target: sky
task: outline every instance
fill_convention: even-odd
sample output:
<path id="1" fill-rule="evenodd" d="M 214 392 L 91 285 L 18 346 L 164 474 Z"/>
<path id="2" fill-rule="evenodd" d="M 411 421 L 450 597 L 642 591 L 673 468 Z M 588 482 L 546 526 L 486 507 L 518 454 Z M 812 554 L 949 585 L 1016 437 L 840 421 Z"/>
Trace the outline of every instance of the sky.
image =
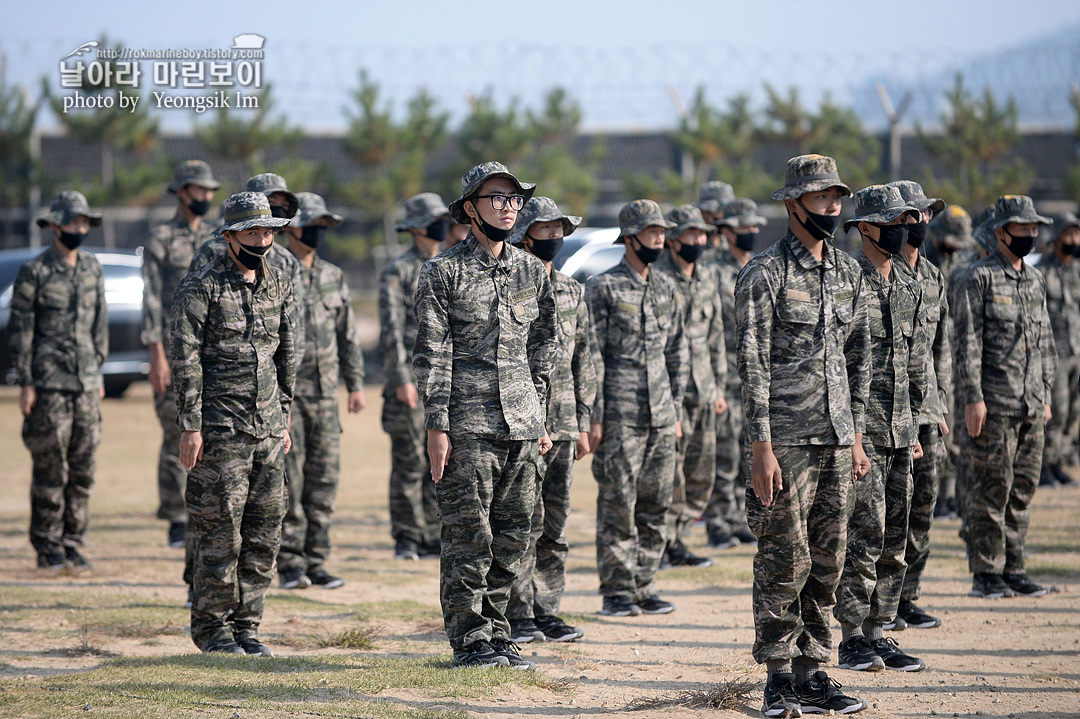
<path id="1" fill-rule="evenodd" d="M 1075 0 L 1024 0 L 1022 13 L 1016 0 L 906 0 L 894 3 L 730 2 L 726 0 L 647 2 L 643 0 L 550 0 L 528 3 L 415 0 L 409 3 L 268 1 L 242 4 L 190 0 L 168 3 L 51 0 L 38 3 L 7 3 L 0 31 L 0 49 L 8 81 L 23 84 L 36 97 L 42 75 L 57 85 L 59 59 L 80 44 L 104 34 L 132 49 L 228 48 L 234 36 L 252 32 L 266 37 L 264 79 L 272 82 L 280 109 L 311 132 L 339 132 L 346 122 L 343 110 L 361 67 L 367 68 L 397 112 L 420 87 L 428 89 L 455 118 L 466 112 L 470 98 L 488 91 L 503 106 L 517 96 L 524 106 L 536 106 L 543 93 L 555 85 L 565 86 L 584 108 L 586 129 L 651 129 L 672 125 L 699 85 L 716 104 L 741 91 L 760 99 L 765 81 L 779 88 L 796 87 L 809 102 L 828 94 L 838 101 L 866 105 L 866 79 L 873 76 L 900 87 L 917 83 L 985 56 L 1024 46 L 1062 29 L 1080 26 L 1080 3 Z M 165 129 L 185 133 L 197 117 L 192 110 L 163 110 Z M 874 107 L 864 111 L 872 123 Z"/>

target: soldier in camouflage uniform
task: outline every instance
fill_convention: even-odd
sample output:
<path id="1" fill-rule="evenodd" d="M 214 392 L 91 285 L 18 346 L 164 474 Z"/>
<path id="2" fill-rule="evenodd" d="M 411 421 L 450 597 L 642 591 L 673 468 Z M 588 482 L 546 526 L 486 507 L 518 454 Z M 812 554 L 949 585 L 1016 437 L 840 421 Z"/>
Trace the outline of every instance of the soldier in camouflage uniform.
<path id="1" fill-rule="evenodd" d="M 189 473 L 186 491 L 192 575 L 191 637 L 201 651 L 269 656 L 273 653 L 258 638 L 266 591 L 271 582 L 286 506 L 284 455 L 289 451 L 288 414 L 296 377 L 292 320 L 294 316 L 292 285 L 284 273 L 266 262 L 266 251 L 273 243 L 273 229 L 289 224 L 287 219 L 274 217 L 263 194 L 247 192 L 231 196 L 224 205 L 224 224 L 214 232 L 227 242 L 227 253 L 187 275 L 174 300 L 172 339 L 172 367 L 181 433 L 180 460 Z"/>
<path id="2" fill-rule="evenodd" d="M 972 262 L 978 246 L 972 234 L 972 222 L 967 212 L 958 205 L 948 205 L 943 212 L 936 215 L 930 222 L 926 258 L 938 268 L 944 282 L 945 296 L 948 297 L 952 274 L 959 268 Z M 941 439 L 945 450 L 942 461 L 937 467 L 939 480 L 935 518 L 954 519 L 958 517 L 956 496 L 957 470 L 960 454 L 959 444 L 963 433 L 958 433 L 955 426 L 950 426 L 950 431 Z M 956 400 L 951 381 L 943 404 L 954 419 L 963 413 L 956 413 Z M 951 318 L 949 322 L 950 341 L 952 336 Z"/>
<path id="3" fill-rule="evenodd" d="M 281 588 L 302 588 L 313 585 L 332 590 L 343 585 L 345 580 L 328 573 L 324 566 L 330 551 L 330 530 L 340 472 L 340 424 L 338 406 L 338 380 L 343 379 L 348 393 L 347 410 L 354 414 L 365 408 L 363 357 L 343 270 L 319 257 L 316 251 L 327 229 L 340 226 L 344 218 L 329 211 L 322 197 L 312 193 L 299 193 L 299 210 L 287 229 L 290 250 L 303 265 L 303 295 L 305 303 L 305 357 L 297 374 L 290 423 L 291 450 L 286 457 L 289 505 L 282 527 L 281 547 L 277 558 Z"/>
<path id="4" fill-rule="evenodd" d="M 866 708 L 864 701 L 842 695 L 819 666 L 830 659 L 832 640 L 829 617 L 846 555 L 849 499 L 854 479 L 870 469 L 862 444 L 871 369 L 864 272 L 855 260 L 835 247 L 833 237 L 839 223 L 842 197 L 852 192 L 840 179 L 834 159 L 819 155 L 803 155 L 788 160 L 784 187 L 771 195 L 786 204 L 789 228 L 784 237 L 749 261 L 738 279 L 735 299 L 738 363 L 745 414 L 745 435 L 751 472 L 747 479 L 746 502 L 749 524 L 759 541 L 754 560 L 755 659 L 769 669 L 762 710 L 766 717 L 800 716 L 803 710 L 848 713 Z"/>
<path id="5" fill-rule="evenodd" d="M 1080 396 L 1076 391 L 1080 377 L 1080 262 L 1075 258 L 1080 258 L 1080 220 L 1071 212 L 1054 218 L 1051 242 L 1047 252 L 1043 253 L 1038 265 L 1045 277 L 1047 285 L 1047 307 L 1055 342 L 1057 358 L 1057 369 L 1051 397 L 1052 416 L 1047 425 L 1040 486 L 1073 485 L 1077 482 L 1063 470 L 1062 465 L 1070 461 L 1076 450 L 1076 425 L 1080 409 Z"/>
<path id="6" fill-rule="evenodd" d="M 919 418 L 927 389 L 924 330 L 924 293 L 917 279 L 897 266 L 905 261 L 899 256 L 907 241 L 907 224 L 922 221 L 921 210 L 903 199 L 896 185 L 873 185 L 857 192 L 855 217 L 844 223 L 845 231 L 856 225 L 862 238 L 862 251 L 855 256 L 863 271 L 871 339 L 872 377 L 867 405 L 864 446 L 870 462 L 870 472 L 856 484 L 848 527 L 848 547 L 834 613 L 841 626 L 843 640 L 838 648 L 841 669 L 876 671 L 885 668 L 901 671 L 917 671 L 926 667 L 922 661 L 901 651 L 893 639 L 884 639 L 883 627 L 895 618 L 907 565 L 905 561 L 912 490 L 912 460 L 923 457 L 917 437 Z"/>
<path id="7" fill-rule="evenodd" d="M 922 255 L 932 218 L 945 210 L 945 202 L 938 198 L 927 198 L 919 184 L 910 180 L 891 183 L 899 189 L 904 200 L 921 211 L 921 222 L 907 225 L 908 239 L 893 267 L 905 272 L 909 270 L 924 292 L 924 314 L 923 327 L 925 342 L 931 353 L 926 363 L 927 393 L 919 413 L 918 440 L 924 456 L 913 461 L 911 507 L 908 519 L 908 537 L 905 557 L 906 569 L 896 617 L 885 629 L 931 628 L 941 625 L 940 619 L 926 613 L 914 603 L 920 596 L 921 577 L 929 555 L 929 532 L 934 516 L 939 486 L 938 470 L 944 464 L 946 452 L 942 437 L 951 433 L 946 417 L 950 412 L 952 393 L 952 360 L 951 327 L 945 281 L 939 269 Z"/>
<path id="8" fill-rule="evenodd" d="M 380 325 L 380 338 L 386 378 L 383 391 L 382 427 L 391 439 L 391 470 L 389 482 L 389 511 L 395 558 L 405 560 L 440 556 L 439 525 L 435 484 L 430 481 L 430 468 L 427 457 L 423 405 L 418 395 L 412 360 L 417 328 L 414 300 L 419 273 L 423 264 L 439 252 L 440 243 L 450 239 L 451 222 L 448 209 L 440 196 L 434 193 L 422 193 L 405 201 L 405 219 L 394 228 L 399 232 L 409 232 L 413 241 L 412 247 L 387 264 L 380 276 L 378 306 Z"/>
<path id="9" fill-rule="evenodd" d="M 737 276 L 752 257 L 755 240 L 768 220 L 757 214 L 757 204 L 748 198 L 737 198 L 724 207 L 724 217 L 715 222 L 726 245 L 726 250 L 712 266 L 717 275 L 723 315 L 728 371 L 725 392 L 728 408 L 717 420 L 716 472 L 712 496 L 704 516 L 710 548 L 725 549 L 742 544 L 755 545 L 757 540 L 747 525 L 745 503 L 745 479 L 750 470 L 743 455 L 743 415 L 741 389 L 738 375 L 734 307 L 734 294 Z"/>
<path id="10" fill-rule="evenodd" d="M 575 461 L 589 453 L 590 415 L 596 392 L 596 376 L 592 355 L 592 335 L 583 287 L 574 279 L 555 270 L 551 263 L 563 245 L 564 237 L 572 234 L 581 221 L 581 217 L 564 215 L 554 201 L 546 197 L 533 197 L 524 205 L 509 241 L 538 258 L 549 273 L 555 297 L 557 352 L 550 377 L 546 427 L 553 448 L 537 460 L 540 489 L 532 519 L 529 547 L 522 560 L 519 576 L 512 589 L 507 611 L 513 642 L 573 641 L 583 636 L 583 630 L 566 624 L 558 615 L 565 584 L 566 563 L 569 547 L 565 533 Z"/>
<path id="11" fill-rule="evenodd" d="M 992 223 L 998 243 L 996 251 L 972 265 L 958 294 L 955 312 L 957 391 L 965 405 L 965 424 L 968 434 L 971 475 L 965 515 L 969 568 L 973 575 L 972 596 L 998 598 L 1013 593 L 1039 597 L 1048 590 L 1029 579 L 1025 571 L 1024 544 L 1029 518 L 1028 508 L 1038 480 L 1044 441 L 1044 426 L 1051 416 L 1051 401 L 1056 365 L 1053 332 L 1047 312 L 1046 281 L 1041 271 L 1022 261 L 1034 246 L 1039 224 L 1051 223 L 1037 214 L 1028 196 L 1005 196 L 998 198 Z"/>
<path id="12" fill-rule="evenodd" d="M 699 259 L 716 227 L 705 222 L 699 209 L 690 204 L 673 208 L 666 217 L 674 226 L 666 232 L 666 250 L 656 265 L 656 270 L 670 278 L 677 288 L 684 314 L 684 327 L 690 354 L 690 369 L 683 399 L 683 432 L 677 443 L 672 503 L 667 516 L 668 543 L 665 556 L 666 563 L 671 566 L 709 567 L 713 560 L 695 554 L 685 547 L 683 538 L 708 505 L 716 475 L 716 418 L 728 410 L 723 392 L 726 382 L 727 365 L 723 311 L 715 273 Z"/>
<path id="13" fill-rule="evenodd" d="M 22 266 L 12 286 L 8 330 L 9 352 L 20 386 L 19 406 L 24 418 L 22 437 L 32 457 L 30 540 L 37 554 L 37 567 L 49 571 L 89 569 L 92 565 L 80 552 L 88 522 L 88 502 L 94 479 L 96 450 L 101 436 L 102 365 L 108 353 L 108 328 L 103 275 L 99 262 L 91 253 L 77 249 L 92 225 L 101 225 L 101 215 L 91 211 L 83 194 L 67 190 L 54 197 L 48 212 L 36 220 L 39 227 L 49 227 L 53 241 L 46 250 Z"/>
<path id="14" fill-rule="evenodd" d="M 176 196 L 177 208 L 174 218 L 154 229 L 143 250 L 142 274 L 144 282 L 141 341 L 149 348 L 150 362 L 149 379 L 154 392 L 154 407 L 163 430 L 163 439 L 158 462 L 158 482 L 159 504 L 156 517 L 170 522 L 167 539 L 169 546 L 179 549 L 185 547 L 186 513 L 184 495 L 186 473 L 179 460 L 179 433 L 176 404 L 169 365 L 169 335 L 172 301 L 183 277 L 188 273 L 194 253 L 209 237 L 212 228 L 202 221 L 210 208 L 214 191 L 221 186 L 213 177 L 210 166 L 201 160 L 187 160 L 178 167 L 168 191 Z"/>
<path id="15" fill-rule="evenodd" d="M 693 205 L 701 211 L 704 222 L 715 226 L 724 215 L 724 207 L 735 199 L 733 188 L 727 183 L 720 181 L 710 181 L 703 184 L 699 189 L 699 201 Z M 724 237 L 717 234 L 710 236 L 706 250 L 702 254 L 701 261 L 703 265 L 710 265 L 717 262 L 724 254 Z"/>
<path id="16" fill-rule="evenodd" d="M 540 260 L 506 243 L 523 204 L 532 196 L 535 185 L 519 182 L 501 163 L 485 162 L 462 176 L 462 195 L 449 206 L 451 217 L 460 223 L 472 223 L 469 238 L 424 264 L 417 283 L 416 302 L 418 328 L 412 363 L 425 410 L 428 453 L 442 519 L 441 596 L 446 632 L 454 652 L 454 664 L 459 667 L 504 665 L 531 670 L 509 638 L 509 625 L 505 617 L 510 592 L 526 550 L 538 487 L 537 458 L 552 447 L 544 427 L 549 378 L 556 349 L 554 296 L 548 275 Z"/>
<path id="17" fill-rule="evenodd" d="M 619 213 L 620 234 L 617 243 L 626 243 L 626 255 L 617 266 L 589 280 L 585 293 L 595 334 L 598 391 L 591 418 L 590 443 L 596 454 L 591 468 L 599 487 L 597 513 L 597 560 L 603 604 L 602 614 L 615 616 L 670 613 L 675 605 L 658 597 L 654 579 L 668 539 L 666 515 L 671 506 L 677 446 L 683 409 L 682 399 L 687 381 L 689 355 L 679 291 L 669 276 L 649 269 L 662 253 L 665 230 L 674 228 L 652 200 L 636 200 L 624 206 Z"/>

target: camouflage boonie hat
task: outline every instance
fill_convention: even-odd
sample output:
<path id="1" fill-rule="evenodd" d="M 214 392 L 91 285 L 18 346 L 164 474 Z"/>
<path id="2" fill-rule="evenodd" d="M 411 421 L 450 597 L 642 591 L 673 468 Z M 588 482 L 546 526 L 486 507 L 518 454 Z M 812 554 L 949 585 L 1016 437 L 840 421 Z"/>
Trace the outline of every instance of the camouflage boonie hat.
<path id="1" fill-rule="evenodd" d="M 703 184 L 699 191 L 699 201 L 694 205 L 700 210 L 717 214 L 721 213 L 726 205 L 735 199 L 735 195 L 731 185 L 721 181 L 711 181 Z"/>
<path id="2" fill-rule="evenodd" d="M 448 209 L 453 220 L 460 224 L 471 224 L 471 220 L 463 208 L 463 203 L 476 193 L 482 184 L 489 179 L 496 177 L 505 177 L 515 184 L 517 193 L 523 195 L 526 202 L 532 197 L 535 190 L 535 183 L 522 183 L 500 162 L 490 161 L 478 165 L 469 170 L 461 179 L 462 192 L 460 197 L 452 202 Z"/>
<path id="3" fill-rule="evenodd" d="M 1063 232 L 1070 227 L 1075 227 L 1080 228 L 1080 219 L 1073 212 L 1067 212 L 1053 217 L 1053 224 L 1054 240 L 1059 239 Z"/>
<path id="4" fill-rule="evenodd" d="M 626 235 L 634 235 L 651 226 L 657 226 L 666 230 L 675 227 L 674 223 L 670 222 L 665 218 L 659 205 L 654 201 L 647 199 L 639 199 L 622 206 L 618 216 L 620 232 L 619 237 L 615 240 L 615 244 L 624 243 Z"/>
<path id="5" fill-rule="evenodd" d="M 898 188 L 903 199 L 921 211 L 930 210 L 932 214 L 932 218 L 935 217 L 944 210 L 946 205 L 943 199 L 939 198 L 927 198 L 920 184 L 910 180 L 899 180 L 887 184 Z"/>
<path id="6" fill-rule="evenodd" d="M 295 216 L 299 206 L 298 197 L 288 190 L 286 181 L 282 176 L 272 173 L 261 173 L 248 179 L 245 189 L 248 192 L 262 192 L 267 198 L 274 193 L 282 193 L 286 196 L 288 217 L 291 218 Z"/>
<path id="7" fill-rule="evenodd" d="M 998 198 L 995 204 L 995 220 L 992 229 L 1000 228 L 1010 223 L 1027 224 L 1031 223 L 1044 224 L 1051 224 L 1051 220 L 1036 213 L 1034 207 L 1032 199 L 1028 196 L 1016 195 L 1006 195 Z"/>
<path id="8" fill-rule="evenodd" d="M 686 231 L 690 229 L 700 229 L 711 235 L 717 232 L 716 226 L 706 222 L 703 218 L 701 210 L 692 204 L 685 204 L 674 208 L 667 213 L 666 218 L 673 225 L 666 230 L 666 236 L 668 240 L 678 238 Z"/>
<path id="9" fill-rule="evenodd" d="M 435 193 L 422 193 L 409 198 L 404 204 L 405 218 L 395 225 L 394 229 L 399 232 L 414 229 L 423 229 L 441 217 L 449 215 L 449 210 L 440 196 Z"/>
<path id="10" fill-rule="evenodd" d="M 865 222 L 875 224 L 886 224 L 905 214 L 909 214 L 917 221 L 921 221 L 921 212 L 918 208 L 904 200 L 895 184 L 889 185 L 873 185 L 859 190 L 855 196 L 856 207 L 855 216 L 843 223 L 844 230 L 848 231 L 852 226 L 860 222 Z"/>
<path id="11" fill-rule="evenodd" d="M 771 199 L 779 201 L 790 199 L 796 199 L 807 193 L 819 191 L 834 187 L 840 187 L 848 195 L 852 194 L 850 188 L 840 180 L 835 160 L 831 157 L 815 154 L 795 156 L 787 161 L 785 175 L 785 186 L 771 194 Z"/>
<path id="12" fill-rule="evenodd" d="M 716 223 L 717 227 L 726 226 L 733 228 L 738 227 L 763 226 L 767 224 L 767 219 L 757 214 L 757 203 L 747 198 L 737 198 L 723 207 L 723 218 Z"/>
<path id="13" fill-rule="evenodd" d="M 70 223 L 80 215 L 85 216 L 89 219 L 91 226 L 100 226 L 102 222 L 102 213 L 92 212 L 85 197 L 80 192 L 68 190 L 60 193 L 52 199 L 49 211 L 38 218 L 35 223 L 40 227 L 44 227 L 50 223 L 60 226 Z"/>
<path id="14" fill-rule="evenodd" d="M 213 231 L 212 236 L 222 236 L 225 231 L 240 231 L 254 227 L 278 228 L 289 224 L 290 220 L 286 218 L 277 218 L 272 216 L 269 203 L 267 198 L 263 193 L 247 191 L 235 194 L 229 197 L 223 205 L 224 224 Z"/>
<path id="15" fill-rule="evenodd" d="M 980 216 L 980 220 L 973 231 L 973 236 L 980 247 L 984 250 L 991 253 L 997 249 L 998 241 L 994 231 L 995 227 L 996 215 L 994 207 L 989 207 L 984 209 Z"/>
<path id="16" fill-rule="evenodd" d="M 303 228 L 311 225 L 320 218 L 325 218 L 327 222 L 326 226 L 332 228 L 340 226 L 343 221 L 343 217 L 329 211 L 323 198 L 319 195 L 314 193 L 303 192 L 296 195 L 299 205 L 299 211 L 289 222 L 290 226 Z"/>
<path id="17" fill-rule="evenodd" d="M 947 243 L 958 249 L 963 250 L 975 247 L 975 240 L 972 234 L 972 221 L 968 213 L 960 205 L 948 205 L 942 213 L 935 216 L 929 224 L 929 236 L 940 243 Z"/>
<path id="18" fill-rule="evenodd" d="M 565 215 L 560 211 L 556 203 L 550 198 L 542 196 L 536 196 L 528 200 L 520 211 L 515 225 L 508 240 L 512 245 L 522 242 L 526 233 L 533 224 L 539 222 L 562 221 L 563 237 L 571 235 L 581 223 L 582 217 Z"/>
<path id="19" fill-rule="evenodd" d="M 213 177 L 210 166 L 206 162 L 199 160 L 188 160 L 181 163 L 177 168 L 174 174 L 174 178 L 167 188 L 170 193 L 175 193 L 186 185 L 191 184 L 212 190 L 218 189 L 221 185 Z"/>

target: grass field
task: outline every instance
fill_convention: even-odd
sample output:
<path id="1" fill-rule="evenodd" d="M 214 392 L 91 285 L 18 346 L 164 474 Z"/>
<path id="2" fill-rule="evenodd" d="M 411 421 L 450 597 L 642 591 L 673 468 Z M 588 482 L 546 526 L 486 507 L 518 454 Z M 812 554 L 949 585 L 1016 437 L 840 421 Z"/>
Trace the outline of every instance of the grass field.
<path id="1" fill-rule="evenodd" d="M 160 436 L 147 385 L 135 385 L 124 400 L 106 401 L 87 551 L 96 569 L 79 575 L 46 576 L 36 569 L 27 537 L 30 458 L 22 444 L 15 391 L 0 389 L 0 716 L 7 717 L 417 717 L 626 717 L 757 716 L 764 671 L 750 659 L 753 625 L 751 610 L 752 549 L 743 547 L 713 553 L 704 548 L 704 531 L 695 530 L 690 546 L 717 559 L 712 568 L 667 570 L 659 580 L 662 595 L 679 605 L 672 615 L 622 619 L 600 618 L 593 538 L 596 489 L 586 462 L 578 467 L 570 523 L 571 553 L 563 615 L 587 631 L 580 642 L 523 646 L 540 671 L 452 670 L 438 603 L 438 561 L 393 561 L 386 506 L 389 444 L 379 427 L 379 388 L 368 388 L 369 407 L 359 416 L 344 416 L 343 465 L 329 570 L 347 578 L 346 586 L 336 590 L 270 591 L 262 634 L 279 655 L 272 659 L 211 657 L 197 653 L 188 636 L 188 612 L 183 607 L 182 552 L 165 546 L 165 524 L 153 517 L 157 505 L 155 467 Z M 1031 573 L 1060 590 L 1040 599 L 978 600 L 965 596 L 971 584 L 954 521 L 936 526 L 922 603 L 946 619 L 943 628 L 894 634 L 906 650 L 927 660 L 927 672 L 868 675 L 832 669 L 845 688 L 872 701 L 864 716 L 1080 717 L 1080 491 L 1057 489 L 1036 494 L 1029 545 Z"/>

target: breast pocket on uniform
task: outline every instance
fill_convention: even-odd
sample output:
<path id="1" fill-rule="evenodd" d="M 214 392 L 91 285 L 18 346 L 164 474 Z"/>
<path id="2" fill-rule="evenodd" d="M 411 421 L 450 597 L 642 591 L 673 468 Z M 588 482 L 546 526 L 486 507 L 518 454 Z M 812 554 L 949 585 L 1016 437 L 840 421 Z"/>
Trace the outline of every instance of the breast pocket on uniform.
<path id="1" fill-rule="evenodd" d="M 1011 323 L 1017 321 L 1019 307 L 1013 303 L 1013 298 L 1009 296 L 994 295 L 990 302 L 986 303 L 985 308 L 985 314 L 988 320 L 999 323 Z"/>
<path id="2" fill-rule="evenodd" d="M 208 322 L 207 333 L 214 332 L 218 337 L 218 342 L 214 343 L 215 350 L 222 356 L 236 358 L 247 357 L 250 353 L 250 343 L 247 338 L 247 318 L 241 313 L 223 308 Z"/>
<path id="3" fill-rule="evenodd" d="M 775 303 L 775 311 L 779 321 L 798 324 L 816 324 L 819 319 L 819 305 L 815 302 L 811 301 L 809 293 L 797 291 L 788 291 Z"/>
<path id="4" fill-rule="evenodd" d="M 511 314 L 518 323 L 525 324 L 530 324 L 539 317 L 539 309 L 536 300 L 534 299 L 522 301 L 511 305 Z"/>

